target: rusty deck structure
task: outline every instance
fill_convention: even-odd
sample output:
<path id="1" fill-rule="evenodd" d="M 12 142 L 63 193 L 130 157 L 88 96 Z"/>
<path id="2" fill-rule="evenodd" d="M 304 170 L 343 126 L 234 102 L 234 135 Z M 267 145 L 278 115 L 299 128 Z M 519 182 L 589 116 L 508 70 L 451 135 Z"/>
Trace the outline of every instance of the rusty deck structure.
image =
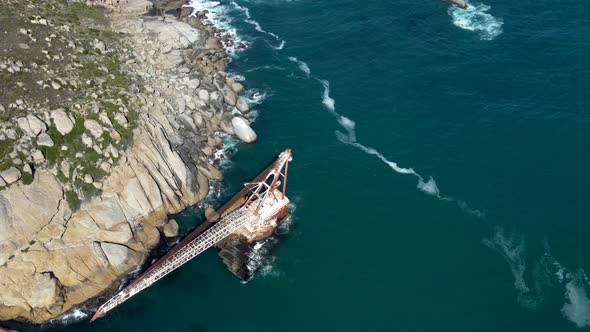
<path id="1" fill-rule="evenodd" d="M 280 221 L 286 217 L 289 204 L 289 200 L 286 195 L 288 164 L 292 159 L 291 150 L 287 149 L 279 155 L 276 161 L 267 168 L 251 182 L 245 183 L 243 189 L 214 213 L 209 216 L 205 222 L 188 235 L 166 254 L 143 273 L 138 278 L 107 301 L 100 307 L 91 319 L 91 322 L 101 317 L 111 310 L 141 291 L 147 288 L 168 274 L 232 234 L 240 234 L 248 240 L 255 240 L 266 236 Z"/>

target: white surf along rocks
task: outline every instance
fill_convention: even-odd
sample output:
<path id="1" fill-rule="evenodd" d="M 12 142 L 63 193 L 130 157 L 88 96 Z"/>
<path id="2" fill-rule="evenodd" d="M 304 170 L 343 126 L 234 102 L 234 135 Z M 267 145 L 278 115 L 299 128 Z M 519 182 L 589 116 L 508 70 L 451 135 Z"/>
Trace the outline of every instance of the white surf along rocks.
<path id="1" fill-rule="evenodd" d="M 113 134 L 105 120 L 99 117 L 85 120 L 81 142 L 119 159 L 118 163 L 101 164 L 101 169 L 108 170 L 108 175 L 97 183 L 89 173 L 87 183 L 101 189 L 100 195 L 83 201 L 78 209 L 73 211 L 67 201 L 70 192 L 58 178 L 57 174 L 71 174 L 70 164 L 62 162 L 47 168 L 39 167 L 31 184 L 16 183 L 0 192 L 0 320 L 17 319 L 41 323 L 67 312 L 79 304 L 117 286 L 117 282 L 144 262 L 151 249 L 158 245 L 161 232 L 170 237 L 178 235 L 178 225 L 174 222 L 167 223 L 167 215 L 179 212 L 203 199 L 208 193 L 210 179 L 221 179 L 221 174 L 210 162 L 215 150 L 221 147 L 220 134 L 236 135 L 245 142 L 254 142 L 257 136 L 241 113 L 249 110 L 243 96 L 244 88 L 240 83 L 227 79 L 224 70 L 228 60 L 219 42 L 215 42 L 214 29 L 193 18 L 181 22 L 168 15 L 165 20 L 143 15 L 148 1 L 130 0 L 113 13 L 113 30 L 127 33 L 135 58 L 126 63 L 126 71 L 142 80 L 142 86 L 132 94 L 141 104 L 132 143 L 123 150 L 99 146 L 93 143 L 100 137 Z M 19 127 L 25 134 L 37 137 L 46 131 L 50 122 L 61 135 L 66 135 L 76 128 L 76 121 L 66 109 L 56 109 L 49 112 L 41 120 L 38 116 L 24 117 L 18 120 Z M 17 182 L 22 175 L 20 171 L 10 169 L 0 173 L 0 187 Z M 123 112 L 112 117 L 111 125 L 127 126 L 128 119 Z M 41 165 L 46 161 L 42 153 L 33 152 L 30 157 Z"/>

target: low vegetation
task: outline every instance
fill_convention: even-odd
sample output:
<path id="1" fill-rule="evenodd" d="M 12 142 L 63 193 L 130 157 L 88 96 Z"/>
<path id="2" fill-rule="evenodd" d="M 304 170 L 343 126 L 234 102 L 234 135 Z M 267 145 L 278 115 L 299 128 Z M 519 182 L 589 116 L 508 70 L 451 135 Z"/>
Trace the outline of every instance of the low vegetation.
<path id="1" fill-rule="evenodd" d="M 0 86 L 0 171 L 16 166 L 23 173 L 20 182 L 25 185 L 32 183 L 35 174 L 23 172 L 23 165 L 28 164 L 33 170 L 52 169 L 66 190 L 66 198 L 73 210 L 79 208 L 80 202 L 100 193 L 100 181 L 108 175 L 107 170 L 116 164 L 119 153 L 129 146 L 133 138 L 133 129 L 137 126 L 138 116 L 135 110 L 140 107 L 131 92 L 133 81 L 126 70 L 126 61 L 133 57 L 126 45 L 124 36 L 111 30 L 107 9 L 99 6 L 89 6 L 83 1 L 49 0 L 2 0 L 0 6 Z M 53 146 L 39 146 L 36 138 L 26 134 L 19 126 L 17 119 L 32 114 L 46 123 L 46 133 L 53 142 Z M 63 109 L 74 118 L 74 128 L 67 135 L 62 135 L 48 114 L 54 109 Z M 105 129 L 101 137 L 93 138 L 83 124 L 89 119 L 95 120 Z M 44 161 L 33 161 L 32 153 L 35 149 L 41 151 Z M 123 114 L 126 124 L 115 120 Z M 85 180 L 86 174 L 92 178 L 92 184 Z"/>

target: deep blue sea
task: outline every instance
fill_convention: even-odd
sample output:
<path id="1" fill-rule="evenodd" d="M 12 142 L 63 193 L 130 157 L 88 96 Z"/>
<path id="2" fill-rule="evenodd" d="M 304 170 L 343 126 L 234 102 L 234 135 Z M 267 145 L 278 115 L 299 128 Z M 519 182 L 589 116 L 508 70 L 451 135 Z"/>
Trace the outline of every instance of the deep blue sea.
<path id="1" fill-rule="evenodd" d="M 590 220 L 589 216 L 590 158 L 590 2 L 582 0 L 495 0 L 471 1 L 465 12 L 440 1 L 330 0 L 223 0 L 218 6 L 208 3 L 216 22 L 250 45 L 247 50 L 236 53 L 229 67 L 261 99 L 252 115 L 260 141 L 251 145 L 236 144 L 234 159 L 225 165 L 224 196 L 228 198 L 286 148 L 293 149 L 288 192 L 294 204 L 293 215 L 261 273 L 248 283 L 240 283 L 222 264 L 212 249 L 94 324 L 78 323 L 65 327 L 70 331 L 450 331 L 590 331 Z M 201 210 L 195 207 L 177 217 L 185 231 L 202 221 Z"/>

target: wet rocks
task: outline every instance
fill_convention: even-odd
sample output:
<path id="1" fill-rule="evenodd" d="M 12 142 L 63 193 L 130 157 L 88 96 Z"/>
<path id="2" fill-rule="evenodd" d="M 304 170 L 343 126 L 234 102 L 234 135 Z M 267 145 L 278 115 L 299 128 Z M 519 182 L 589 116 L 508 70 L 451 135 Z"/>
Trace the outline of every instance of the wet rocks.
<path id="1" fill-rule="evenodd" d="M 168 238 L 173 238 L 178 236 L 179 234 L 179 226 L 177 222 L 173 219 L 172 219 L 164 226 L 163 230 L 164 236 Z"/>
<path id="2" fill-rule="evenodd" d="M 243 118 L 239 117 L 234 117 L 231 122 L 233 129 L 235 133 L 243 142 L 250 143 L 257 141 L 257 136 L 255 132 L 251 128 L 247 120 Z"/>
<path id="3" fill-rule="evenodd" d="M 240 97 L 237 99 L 236 108 L 243 114 L 245 114 L 249 112 L 250 110 L 248 103 L 246 99 L 242 97 Z"/>
<path id="4" fill-rule="evenodd" d="M 222 91 L 223 96 L 226 103 L 231 106 L 236 106 L 237 101 L 237 97 L 236 93 L 227 86 L 225 86 Z"/>

